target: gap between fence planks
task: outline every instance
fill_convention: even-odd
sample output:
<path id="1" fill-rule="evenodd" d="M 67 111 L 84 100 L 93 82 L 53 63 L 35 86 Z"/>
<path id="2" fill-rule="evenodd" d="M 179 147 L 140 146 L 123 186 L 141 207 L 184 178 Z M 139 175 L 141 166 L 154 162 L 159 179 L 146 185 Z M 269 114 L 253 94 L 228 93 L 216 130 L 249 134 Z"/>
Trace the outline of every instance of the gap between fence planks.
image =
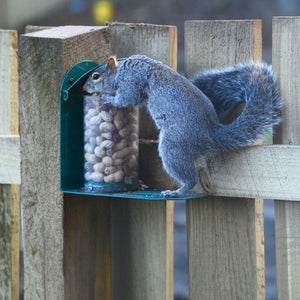
<path id="1" fill-rule="evenodd" d="M 299 117 L 300 113 L 300 75 L 299 71 L 300 59 L 300 38 L 299 34 L 300 28 L 300 17 L 274 17 L 273 22 L 272 51 L 272 59 L 273 67 L 278 76 L 278 81 L 280 89 L 281 95 L 284 101 L 283 122 L 280 127 L 276 136 L 276 142 L 284 144 L 300 145 L 300 121 Z M 286 201 L 275 201 L 275 221 L 276 251 L 277 281 L 278 299 L 299 299 L 300 289 L 300 202 Z M 296 157 L 294 157 L 294 162 L 291 160 L 281 167 L 285 168 L 292 164 L 296 164 Z M 285 199 L 296 200 L 300 200 L 292 197 L 290 192 Z M 291 186 L 291 191 L 295 190 L 297 186 Z M 300 181 L 298 174 L 298 191 Z M 291 174 L 288 169 L 287 176 Z M 296 173 L 300 174 L 299 169 Z M 288 180 L 287 184 L 291 183 Z"/>
<path id="2" fill-rule="evenodd" d="M 0 30 L 0 136 L 0 209 L 2 216 L 0 219 L 0 250 L 1 248 L 0 263 L 1 268 L 0 277 L 0 299 L 19 299 L 19 189 L 20 177 L 19 138 L 11 135 L 18 135 L 18 66 L 17 51 L 17 43 L 18 39 L 16 31 Z"/>
<path id="3" fill-rule="evenodd" d="M 261 199 L 251 199 L 223 198 L 211 196 L 200 200 L 187 200 L 187 223 L 190 296 L 190 300 L 203 299 L 264 299 L 265 292 L 264 275 L 264 249 L 263 244 L 264 240 L 263 225 L 263 203 Z M 197 70 L 213 68 L 220 68 L 240 62 L 247 62 L 251 59 L 261 59 L 261 20 L 243 20 L 235 21 L 229 20 L 227 21 L 186 21 L 185 26 L 185 67 L 186 73 L 189 77 Z M 216 170 L 214 176 L 219 176 L 220 168 L 222 168 L 224 158 L 219 157 L 220 161 L 215 166 Z M 243 173 L 241 169 L 235 170 L 235 177 Z M 227 184 L 221 181 L 222 188 Z M 233 183 L 230 188 L 234 188 Z"/>

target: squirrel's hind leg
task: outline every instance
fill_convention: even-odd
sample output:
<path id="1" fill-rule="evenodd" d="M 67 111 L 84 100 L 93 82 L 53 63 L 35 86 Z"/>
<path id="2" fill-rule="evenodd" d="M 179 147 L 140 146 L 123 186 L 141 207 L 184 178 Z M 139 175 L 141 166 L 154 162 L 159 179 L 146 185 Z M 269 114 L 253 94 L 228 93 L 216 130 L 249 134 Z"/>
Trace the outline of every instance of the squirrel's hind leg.
<path id="1" fill-rule="evenodd" d="M 160 148 L 160 155 L 162 159 L 163 165 L 164 168 L 169 175 L 182 184 L 180 188 L 176 190 L 170 190 L 162 191 L 161 194 L 164 197 L 181 197 L 188 193 L 196 184 L 199 180 L 199 177 L 196 171 L 193 160 L 187 153 L 179 153 L 182 152 L 178 149 L 174 149 L 166 148 L 164 152 L 161 146 Z"/>
<path id="2" fill-rule="evenodd" d="M 193 187 L 194 185 L 192 186 L 184 184 L 183 186 L 176 190 L 166 190 L 161 192 L 161 196 L 166 197 L 171 197 L 175 198 L 177 197 L 181 197 L 188 193 Z"/>

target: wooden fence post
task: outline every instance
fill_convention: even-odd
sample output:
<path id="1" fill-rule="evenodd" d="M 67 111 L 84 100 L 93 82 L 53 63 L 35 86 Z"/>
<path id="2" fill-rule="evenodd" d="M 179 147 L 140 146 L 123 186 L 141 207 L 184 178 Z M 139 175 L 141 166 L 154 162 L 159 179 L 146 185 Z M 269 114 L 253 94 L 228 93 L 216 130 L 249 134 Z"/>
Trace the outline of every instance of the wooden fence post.
<path id="1" fill-rule="evenodd" d="M 173 219 L 174 201 L 152 201 L 128 199 L 112 199 L 112 299 L 136 300 L 145 299 L 165 299 L 169 300 L 173 299 Z M 133 54 L 144 54 L 162 61 L 176 69 L 177 53 L 177 32 L 175 26 L 165 26 L 141 24 L 129 24 L 113 23 L 109 25 L 110 31 L 111 53 L 121 57 L 127 57 Z M 154 123 L 140 116 L 141 123 L 140 128 L 140 138 L 157 139 L 157 131 L 150 124 Z M 157 161 L 157 150 L 153 157 L 147 157 L 151 161 Z M 161 167 L 154 163 L 151 169 L 159 168 Z M 145 150 L 140 148 L 140 153 Z"/>
<path id="2" fill-rule="evenodd" d="M 60 87 L 64 76 L 68 69 L 79 61 L 88 59 L 101 62 L 108 57 L 108 46 L 107 27 L 69 26 L 63 26 L 21 35 L 19 50 L 20 60 L 20 94 L 21 150 L 22 164 L 21 168 L 22 184 L 22 199 L 24 248 L 25 299 L 110 299 L 110 241 L 109 200 L 97 198 L 62 194 L 60 190 L 60 124 L 59 120 L 60 112 Z"/>
<path id="3" fill-rule="evenodd" d="M 273 44 L 272 53 L 273 67 L 278 76 L 278 81 L 281 93 L 284 103 L 283 120 L 275 140 L 277 143 L 293 145 L 300 145 L 300 122 L 299 118 L 300 112 L 300 75 L 299 71 L 300 59 L 300 39 L 299 35 L 300 25 L 300 17 L 275 17 L 273 20 Z M 275 201 L 275 224 L 276 246 L 277 282 L 278 295 L 278 299 L 299 299 L 300 289 L 300 202 L 286 201 Z"/>
<path id="4" fill-rule="evenodd" d="M 1 184 L 13 181 L 19 184 L 19 174 L 15 174 L 17 178 L 10 178 L 4 182 L 0 182 L 0 264 L 1 268 L 0 277 L 0 299 L 19 299 L 19 185 L 15 184 Z M 18 37 L 16 31 L 0 31 L 0 135 L 8 136 L 9 135 L 18 135 L 18 74 L 17 43 Z M 6 173 L 11 173 L 7 169 Z"/>
<path id="5" fill-rule="evenodd" d="M 264 277 L 264 249 L 263 218 L 263 201 L 259 199 L 250 199 L 215 197 L 187 201 L 187 222 L 189 267 L 190 299 L 250 299 L 264 299 L 265 292 Z M 195 71 L 212 68 L 220 68 L 240 62 L 247 62 L 251 59 L 261 60 L 261 20 L 242 20 L 240 21 L 186 21 L 185 26 L 185 67 L 187 76 L 191 76 Z"/>

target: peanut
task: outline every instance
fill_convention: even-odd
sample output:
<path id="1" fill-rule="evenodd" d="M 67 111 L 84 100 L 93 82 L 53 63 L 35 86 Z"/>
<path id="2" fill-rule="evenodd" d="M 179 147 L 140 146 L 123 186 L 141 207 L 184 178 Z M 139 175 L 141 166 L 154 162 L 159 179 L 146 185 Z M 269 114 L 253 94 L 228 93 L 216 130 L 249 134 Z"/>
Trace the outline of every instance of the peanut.
<path id="1" fill-rule="evenodd" d="M 104 158 L 103 156 L 102 163 L 106 166 L 108 166 L 112 165 L 112 161 L 113 161 L 111 157 L 107 156 L 105 156 Z"/>
<path id="2" fill-rule="evenodd" d="M 98 115 L 92 117 L 89 121 L 89 124 L 94 125 L 100 124 L 100 123 L 102 119 L 100 114 L 96 114 Z"/>
<path id="3" fill-rule="evenodd" d="M 101 132 L 112 132 L 115 128 L 114 124 L 109 122 L 104 122 L 100 124 L 99 128 Z"/>
<path id="4" fill-rule="evenodd" d="M 104 149 L 100 146 L 99 148 L 99 146 L 95 148 L 94 151 L 95 155 L 100 158 L 102 158 L 106 153 Z"/>
<path id="5" fill-rule="evenodd" d="M 114 143 L 113 141 L 109 140 L 105 140 L 100 144 L 100 148 L 105 149 L 109 149 L 113 147 Z"/>
<path id="6" fill-rule="evenodd" d="M 98 172 L 93 172 L 90 176 L 90 180 L 92 180 L 96 182 L 103 182 L 104 180 L 104 175 L 102 173 Z"/>
<path id="7" fill-rule="evenodd" d="M 92 164 L 94 164 L 98 162 L 99 162 L 99 161 L 95 154 L 87 153 L 86 152 L 85 157 L 86 161 Z"/>
<path id="8" fill-rule="evenodd" d="M 95 172 L 104 172 L 106 166 L 101 162 L 98 163 L 93 166 L 95 167 L 93 167 Z"/>
<path id="9" fill-rule="evenodd" d="M 100 114 L 101 118 L 106 122 L 111 122 L 113 118 L 110 113 L 103 110 L 100 112 Z"/>
<path id="10" fill-rule="evenodd" d="M 114 173 L 107 176 L 104 176 L 104 182 L 107 183 L 116 183 L 121 182 L 124 177 L 124 172 L 122 170 L 118 170 L 118 171 Z"/>

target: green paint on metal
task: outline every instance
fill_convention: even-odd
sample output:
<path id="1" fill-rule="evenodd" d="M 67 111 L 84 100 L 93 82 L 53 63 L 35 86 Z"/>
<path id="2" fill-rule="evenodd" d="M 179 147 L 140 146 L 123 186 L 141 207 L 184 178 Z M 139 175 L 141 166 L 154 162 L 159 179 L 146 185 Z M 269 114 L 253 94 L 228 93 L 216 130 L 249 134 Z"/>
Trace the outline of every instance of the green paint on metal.
<path id="1" fill-rule="evenodd" d="M 89 194 L 95 196 L 102 196 L 116 198 L 132 199 L 151 200 L 161 200 L 159 201 L 166 200 L 189 200 L 203 198 L 207 196 L 206 194 L 195 193 L 191 193 L 179 198 L 166 198 L 161 196 L 161 191 L 156 190 L 152 190 L 136 191 L 130 192 L 108 193 L 97 193 L 91 192 L 89 193 L 84 190 L 79 189 L 77 190 L 71 190 L 65 191 L 66 193 L 79 194 L 85 194 L 83 195 Z"/>
<path id="2" fill-rule="evenodd" d="M 82 87 L 86 80 L 88 75 L 100 65 L 95 62 L 91 61 L 81 61 L 73 66 L 66 74 L 61 85 L 61 92 L 60 107 L 61 143 L 60 147 L 61 151 L 61 188 L 64 193 L 71 189 L 75 189 L 83 186 L 83 106 L 83 91 Z"/>

